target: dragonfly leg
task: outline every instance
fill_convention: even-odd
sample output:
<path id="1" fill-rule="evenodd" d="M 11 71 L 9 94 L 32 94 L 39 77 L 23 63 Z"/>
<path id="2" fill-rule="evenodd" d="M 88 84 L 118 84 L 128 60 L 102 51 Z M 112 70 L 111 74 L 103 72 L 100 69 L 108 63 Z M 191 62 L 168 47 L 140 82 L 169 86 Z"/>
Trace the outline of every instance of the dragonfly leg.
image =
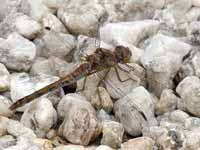
<path id="1" fill-rule="evenodd" d="M 124 80 L 122 79 L 121 78 L 118 71 L 116 67 L 114 67 L 117 77 L 118 78 L 120 82 L 125 82 L 129 80 L 133 80 L 130 78 Z M 125 71 L 125 72 L 129 73 L 129 71 Z M 124 70 L 125 69 L 122 70 L 123 72 Z M 121 67 L 120 69 L 122 69 Z"/>
<path id="2" fill-rule="evenodd" d="M 83 81 L 83 86 L 79 89 L 75 92 L 80 92 L 85 90 L 85 85 L 87 80 L 87 76 L 86 76 Z"/>

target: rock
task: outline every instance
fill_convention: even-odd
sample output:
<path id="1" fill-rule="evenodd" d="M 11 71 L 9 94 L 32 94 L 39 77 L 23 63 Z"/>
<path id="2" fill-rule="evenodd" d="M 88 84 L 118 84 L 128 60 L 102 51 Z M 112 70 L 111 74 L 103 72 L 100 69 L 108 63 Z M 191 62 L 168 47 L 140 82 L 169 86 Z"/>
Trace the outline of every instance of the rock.
<path id="1" fill-rule="evenodd" d="M 16 32 L 25 37 L 25 38 L 32 39 L 34 38 L 40 33 L 41 29 L 41 25 L 37 22 L 28 16 L 23 14 L 24 13 L 12 12 L 8 15 L 7 15 L 5 19 L 0 23 L 0 27 L 1 31 L 0 33 L 1 37 L 7 38 L 7 36 L 8 36 L 14 32 Z"/>
<path id="2" fill-rule="evenodd" d="M 93 97 L 91 99 L 91 103 L 93 106 L 97 105 L 97 106 L 95 107 L 100 108 L 101 108 L 108 112 L 108 113 L 112 111 L 113 107 L 113 102 L 105 88 L 101 87 L 98 87 L 97 90 L 98 93 Z M 99 107 L 98 104 L 97 100 L 98 102 L 99 100 Z M 96 103 L 95 105 L 96 101 L 97 103 L 97 104 Z"/>
<path id="3" fill-rule="evenodd" d="M 179 84 L 176 89 L 176 92 L 180 95 L 181 99 L 182 100 L 187 111 L 192 114 L 199 117 L 200 115 L 199 108 L 200 110 L 199 95 L 200 85 L 200 81 L 198 77 L 194 76 L 191 76 L 187 77 L 179 83 Z"/>
<path id="4" fill-rule="evenodd" d="M 0 40 L 0 62 L 4 64 L 9 69 L 15 70 L 18 71 L 27 71 L 31 66 L 36 55 L 36 48 L 34 44 L 16 33 L 11 33 L 6 40 Z"/>
<path id="5" fill-rule="evenodd" d="M 185 17 L 188 23 L 195 22 L 193 21 L 198 21 L 198 16 L 200 16 L 200 8 L 196 7 L 193 7 L 186 13 Z"/>
<path id="6" fill-rule="evenodd" d="M 125 129 L 125 131 L 129 134 L 133 136 L 137 136 L 141 134 L 142 130 L 143 127 L 147 125 L 148 126 L 152 126 L 157 124 L 157 122 L 154 115 L 154 101 L 152 97 L 145 88 L 140 86 L 132 90 L 129 94 L 115 102 L 114 107 L 114 112 L 116 117 L 120 119 L 120 121 Z"/>
<path id="7" fill-rule="evenodd" d="M 101 128 L 96 117 L 95 111 L 91 104 L 84 97 L 77 94 L 67 94 L 67 95 L 63 97 L 59 104 L 57 109 L 60 116 L 64 117 L 64 121 L 63 122 L 59 128 L 59 134 L 69 141 L 74 144 L 87 145 L 88 145 L 90 141 L 95 139 L 100 133 L 101 132 Z"/>
<path id="8" fill-rule="evenodd" d="M 122 124 L 118 123 L 119 122 L 109 121 L 104 121 L 103 124 L 103 132 L 102 130 L 103 136 L 101 140 L 101 144 L 103 145 L 107 145 L 113 148 L 115 148 L 115 149 L 120 147 L 121 145 L 124 132 L 124 128 L 123 128 Z"/>
<path id="9" fill-rule="evenodd" d="M 52 150 L 52 146 L 50 142 L 50 141 L 43 139 L 30 139 L 26 137 L 19 137 L 17 141 L 17 144 L 14 146 L 12 146 L 6 149 L 7 150 Z"/>
<path id="10" fill-rule="evenodd" d="M 40 24 L 29 17 L 25 15 L 20 15 L 22 16 L 17 17 L 15 22 L 14 24 L 16 27 L 17 32 L 25 37 L 29 39 L 33 39 L 34 38 L 39 34 L 41 30 L 41 26 Z"/>
<path id="11" fill-rule="evenodd" d="M 42 20 L 42 24 L 44 28 L 55 31 L 56 32 L 68 33 L 67 29 L 65 27 L 61 21 L 54 15 L 50 13 L 46 15 Z"/>
<path id="12" fill-rule="evenodd" d="M 115 45 L 119 43 L 125 42 L 133 45 L 138 46 L 139 42 L 140 42 L 146 37 L 151 36 L 156 33 L 159 27 L 159 23 L 158 21 L 150 20 L 144 20 L 142 21 L 125 22 L 115 23 L 109 23 L 102 27 L 100 30 L 101 39 L 105 42 L 109 44 Z"/>
<path id="13" fill-rule="evenodd" d="M 187 32 L 187 35 L 192 44 L 199 44 L 200 42 L 199 36 L 200 32 L 200 27 L 199 29 L 200 21 L 194 21 L 196 22 L 191 22 L 189 25 Z"/>
<path id="14" fill-rule="evenodd" d="M 133 139 L 132 139 L 122 144 L 122 148 L 120 149 L 125 150 L 153 150 L 155 142 L 150 138 L 148 137 L 141 137 Z"/>
<path id="15" fill-rule="evenodd" d="M 11 120 L 8 121 L 7 128 L 8 133 L 16 137 L 25 136 L 23 137 L 32 138 L 36 138 L 36 136 L 32 130 L 24 126 L 24 125 L 17 121 L 9 119 Z"/>
<path id="16" fill-rule="evenodd" d="M 163 114 L 167 112 L 170 112 L 176 109 L 178 101 L 178 97 L 175 95 L 171 89 L 164 89 L 160 97 L 160 99 L 156 104 L 155 108 L 156 114 Z"/>
<path id="17" fill-rule="evenodd" d="M 54 150 L 87 150 L 83 147 L 85 146 L 73 145 L 66 145 L 64 146 L 60 146 L 53 149 Z"/>
<path id="18" fill-rule="evenodd" d="M 0 63 L 0 92 L 3 92 L 9 89 L 10 85 L 10 75 L 7 69 L 4 65 Z"/>
<path id="19" fill-rule="evenodd" d="M 126 65 L 120 64 L 115 68 L 111 68 L 105 79 L 104 83 L 109 94 L 112 98 L 117 99 L 121 98 L 126 95 L 133 89 L 141 85 L 145 85 L 145 70 L 140 65 L 133 63 L 131 63 Z M 101 76 L 100 74 L 99 77 L 103 78 L 102 74 Z"/>
<path id="20" fill-rule="evenodd" d="M 0 119 L 0 136 L 3 136 L 7 134 L 7 127 L 9 120 L 8 118 L 1 116 Z"/>
<path id="21" fill-rule="evenodd" d="M 9 135 L 3 135 L 5 136 L 1 136 L 0 139 L 0 149 L 5 149 L 15 145 L 16 144 L 16 140 L 13 136 Z"/>
<path id="22" fill-rule="evenodd" d="M 60 58 L 64 58 L 67 54 L 69 54 L 71 50 L 75 47 L 75 39 L 72 35 L 68 34 L 59 33 L 54 31 L 46 31 L 45 34 L 38 38 L 34 40 L 34 44 L 35 43 L 37 47 L 39 57 L 40 56 L 47 57 L 47 58 L 51 56 L 55 56 Z"/>
<path id="23" fill-rule="evenodd" d="M 10 117 L 13 113 L 9 108 L 11 106 L 12 102 L 11 100 L 5 97 L 0 95 L 0 116 Z"/>
<path id="24" fill-rule="evenodd" d="M 32 18 L 37 21 L 41 21 L 43 18 L 45 16 L 51 12 L 51 11 L 43 2 L 43 0 L 37 0 L 31 1 L 33 0 L 29 0 L 27 1 L 23 1 L 22 5 L 26 6 L 27 5 L 29 6 L 28 15 Z"/>
<path id="25" fill-rule="evenodd" d="M 200 7 L 200 1 L 198 0 L 192 0 L 192 5 L 196 7 Z"/>
<path id="26" fill-rule="evenodd" d="M 101 145 L 99 146 L 94 150 L 115 150 L 105 145 Z"/>
<path id="27" fill-rule="evenodd" d="M 149 90 L 159 97 L 163 90 L 169 88 L 167 89 L 171 89 L 174 87 L 172 79 L 174 78 L 178 70 L 180 69 L 182 60 L 185 55 L 191 50 L 191 46 L 187 44 L 172 37 L 166 36 L 161 34 L 157 34 L 151 39 L 149 45 L 145 48 L 145 52 L 141 60 L 144 67 L 146 68 L 147 72 L 147 81 L 149 86 Z"/>
<path id="28" fill-rule="evenodd" d="M 41 98 L 36 101 L 35 101 L 26 109 L 21 118 L 21 120 L 20 122 L 25 126 L 33 130 L 37 136 L 38 137 L 46 137 L 46 135 L 53 125 L 55 125 L 57 120 L 57 116 L 56 111 L 53 107 L 52 103 L 46 98 Z"/>
<path id="29" fill-rule="evenodd" d="M 62 6 L 62 1 L 58 0 L 42 0 L 42 3 L 46 5 L 48 8 L 52 9 L 56 9 L 56 10 L 60 7 Z"/>
<path id="30" fill-rule="evenodd" d="M 100 109 L 97 114 L 97 116 L 98 120 L 103 121 L 101 122 L 108 120 L 113 120 L 114 116 L 109 115 L 104 109 Z"/>
<path id="31" fill-rule="evenodd" d="M 11 98 L 13 102 L 14 102 L 23 97 L 34 92 L 35 91 L 44 87 L 49 84 L 54 82 L 59 79 L 58 77 L 49 75 L 41 74 L 38 75 L 33 77 L 29 76 L 25 73 L 17 73 L 19 74 L 14 74 L 11 79 Z M 21 111 L 24 111 L 28 104 L 23 107 L 17 110 Z"/>
<path id="32" fill-rule="evenodd" d="M 104 9 L 101 5 L 96 2 L 90 0 L 84 1 L 82 0 L 76 1 L 73 0 L 68 3 L 64 4 L 63 6 L 59 8 L 57 14 L 58 18 L 62 21 L 69 31 L 74 34 L 83 34 L 88 36 L 92 36 L 96 35 L 98 28 L 99 21 L 105 14 L 106 13 Z"/>

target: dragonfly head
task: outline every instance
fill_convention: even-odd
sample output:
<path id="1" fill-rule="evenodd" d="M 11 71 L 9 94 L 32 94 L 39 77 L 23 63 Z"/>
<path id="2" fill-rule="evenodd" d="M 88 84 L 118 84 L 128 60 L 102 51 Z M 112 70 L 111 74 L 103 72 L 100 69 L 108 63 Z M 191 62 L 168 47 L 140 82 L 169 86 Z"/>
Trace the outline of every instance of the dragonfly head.
<path id="1" fill-rule="evenodd" d="M 120 63 L 128 63 L 130 61 L 131 55 L 132 55 L 130 50 L 129 49 L 129 48 L 122 46 L 116 46 L 115 50 L 116 58 L 117 56 L 117 61 Z"/>

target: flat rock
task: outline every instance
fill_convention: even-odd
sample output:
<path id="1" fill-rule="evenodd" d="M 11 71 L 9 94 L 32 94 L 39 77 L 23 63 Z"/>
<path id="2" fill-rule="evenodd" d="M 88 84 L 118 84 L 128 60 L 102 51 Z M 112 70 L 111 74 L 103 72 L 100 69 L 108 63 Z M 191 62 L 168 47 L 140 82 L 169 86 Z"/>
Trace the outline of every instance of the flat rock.
<path id="1" fill-rule="evenodd" d="M 51 102 L 46 98 L 41 98 L 36 101 L 35 101 L 26 109 L 21 118 L 21 120 L 20 122 L 25 126 L 33 130 L 37 136 L 38 137 L 46 137 L 46 135 L 50 130 L 52 126 L 56 124 L 57 118 L 56 110 L 54 108 Z"/>
<path id="2" fill-rule="evenodd" d="M 118 123 L 119 122 L 109 121 L 104 121 L 103 124 L 103 131 L 102 129 L 103 136 L 101 140 L 101 144 L 103 145 L 107 145 L 113 148 L 119 148 L 121 145 L 124 132 L 124 128 L 123 128 L 122 124 Z"/>
<path id="3" fill-rule="evenodd" d="M 90 141 L 95 139 L 100 133 L 101 132 L 101 128 L 99 123 L 96 117 L 96 114 L 94 109 L 90 103 L 86 100 L 86 98 L 77 94 L 67 94 L 67 95 L 63 97 L 59 104 L 57 109 L 60 116 L 64 117 L 64 122 L 60 125 L 59 130 L 59 134 L 69 141 L 74 144 L 87 145 L 88 145 Z"/>
<path id="4" fill-rule="evenodd" d="M 140 138 L 131 139 L 126 142 L 122 144 L 122 148 L 120 149 L 125 150 L 152 150 L 154 147 L 155 141 L 148 137 L 138 137 Z"/>
<path id="5" fill-rule="evenodd" d="M 11 120 L 11 118 L 8 122 L 7 127 L 7 132 L 12 135 L 16 137 L 25 136 L 23 137 L 32 138 L 36 138 L 36 136 L 32 130 L 26 127 L 21 123 L 19 121 Z"/>
<path id="6" fill-rule="evenodd" d="M 149 44 L 148 45 L 145 49 L 145 53 L 141 59 L 143 65 L 146 69 L 147 71 L 147 81 L 149 86 L 149 90 L 155 94 L 159 97 L 163 90 L 167 88 L 171 89 L 174 87 L 172 79 L 174 78 L 178 70 L 180 69 L 182 60 L 185 55 L 191 50 L 191 46 L 190 45 L 176 39 L 172 37 L 166 36 L 161 34 L 157 34 L 151 39 Z"/>
<path id="7" fill-rule="evenodd" d="M 0 92 L 2 92 L 8 90 L 10 86 L 10 74 L 7 69 L 4 65 L 0 63 Z"/>
<path id="8" fill-rule="evenodd" d="M 0 95 L 0 115 L 2 116 L 9 117 L 14 113 L 8 108 L 11 106 L 12 102 L 11 100 L 4 96 Z"/>
<path id="9" fill-rule="evenodd" d="M 154 115 L 154 102 L 153 98 L 150 94 L 145 88 L 140 86 L 134 89 L 127 95 L 115 102 L 114 107 L 114 112 L 116 117 L 119 118 L 120 122 L 122 123 L 124 128 L 127 133 L 133 136 L 137 136 L 140 135 L 144 126 L 152 126 L 157 124 L 157 122 Z"/>
<path id="10" fill-rule="evenodd" d="M 76 1 L 73 0 L 59 8 L 57 14 L 58 18 L 62 21 L 70 32 L 76 34 L 82 34 L 90 36 L 95 35 L 96 35 L 98 28 L 99 20 L 105 15 L 105 11 L 103 7 L 99 4 L 97 2 L 90 0 L 86 0 L 88 1 L 82 0 Z"/>
<path id="11" fill-rule="evenodd" d="M 115 45 L 119 43 L 124 42 L 137 46 L 145 37 L 150 36 L 151 36 L 156 33 L 159 27 L 159 22 L 154 20 L 145 20 L 141 21 L 125 22 L 113 23 L 109 23 L 102 27 L 100 30 L 101 39 L 105 42 L 109 44 Z"/>
<path id="12" fill-rule="evenodd" d="M 179 84 L 176 89 L 176 92 L 181 96 L 181 100 L 182 100 L 186 109 L 186 111 L 187 111 L 194 115 L 199 117 L 200 115 L 199 111 L 200 107 L 199 98 L 200 82 L 199 78 L 195 76 L 190 76 L 188 77 L 187 77 L 179 83 Z"/>
<path id="13" fill-rule="evenodd" d="M 55 56 L 60 58 L 64 58 L 67 54 L 69 54 L 71 50 L 75 47 L 75 39 L 72 35 L 68 34 L 59 33 L 54 31 L 46 31 L 45 33 L 36 39 L 34 41 L 37 47 L 37 55 L 45 57 Z"/>
<path id="14" fill-rule="evenodd" d="M 31 66 L 36 56 L 36 48 L 34 44 L 28 40 L 24 38 L 20 35 L 16 33 L 11 33 L 6 40 L 0 40 L 0 62 L 4 64 L 8 69 L 10 69 L 18 71 L 27 71 Z"/>

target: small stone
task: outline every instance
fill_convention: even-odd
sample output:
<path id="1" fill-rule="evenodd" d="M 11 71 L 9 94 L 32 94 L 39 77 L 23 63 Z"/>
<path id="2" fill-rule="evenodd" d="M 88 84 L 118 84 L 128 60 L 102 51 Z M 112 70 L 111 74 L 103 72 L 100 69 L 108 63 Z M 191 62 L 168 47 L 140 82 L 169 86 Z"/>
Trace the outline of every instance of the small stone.
<path id="1" fill-rule="evenodd" d="M 56 111 L 53 107 L 52 103 L 46 98 L 41 98 L 36 101 L 32 102 L 22 115 L 21 120 L 20 122 L 25 126 L 33 130 L 37 136 L 37 137 L 44 138 L 53 125 L 55 125 L 57 120 L 57 116 Z"/>
<path id="2" fill-rule="evenodd" d="M 65 146 L 60 146 L 53 149 L 54 150 L 86 150 L 84 146 L 74 145 L 67 145 Z"/>
<path id="3" fill-rule="evenodd" d="M 156 125 L 158 123 L 157 122 L 154 115 L 154 101 L 152 97 L 148 91 L 143 87 L 140 86 L 132 90 L 129 94 L 115 102 L 114 107 L 114 112 L 116 117 L 119 118 L 120 121 L 125 129 L 127 133 L 133 136 L 137 136 L 140 135 L 145 124 L 148 126 Z"/>
<path id="4" fill-rule="evenodd" d="M 154 93 L 156 96 L 160 97 L 160 95 L 164 89 L 171 89 L 174 87 L 172 79 L 174 78 L 178 70 L 180 69 L 182 60 L 185 55 L 191 50 L 191 46 L 190 45 L 176 39 L 172 37 L 166 36 L 161 34 L 157 34 L 151 39 L 149 44 L 148 45 L 145 49 L 145 53 L 141 59 L 143 66 L 146 68 L 147 72 L 147 80 L 149 87 L 148 86 L 149 91 Z"/>
<path id="5" fill-rule="evenodd" d="M 138 138 L 132 139 L 122 144 L 122 146 L 121 150 L 153 150 L 155 142 L 150 138 L 148 137 L 140 137 Z"/>
<path id="6" fill-rule="evenodd" d="M 56 32 L 68 33 L 67 29 L 65 27 L 61 21 L 54 15 L 50 13 L 46 15 L 42 20 L 43 27 L 47 29 L 48 28 L 50 30 L 52 30 Z"/>
<path id="7" fill-rule="evenodd" d="M 17 121 L 9 119 L 11 120 L 8 121 L 7 128 L 8 133 L 16 137 L 18 137 L 22 136 L 27 137 L 33 139 L 31 138 L 36 138 L 36 136 L 32 130 L 24 126 L 24 125 Z"/>
<path id="8" fill-rule="evenodd" d="M 5 97 L 0 95 L 0 115 L 2 116 L 9 117 L 14 113 L 8 108 L 11 106 L 12 102 L 11 100 Z"/>
<path id="9" fill-rule="evenodd" d="M 187 35 L 192 44 L 199 44 L 200 42 L 200 38 L 199 37 L 200 33 L 200 29 L 199 24 L 200 26 L 200 21 L 195 21 L 190 23 L 187 31 Z"/>
<path id="10" fill-rule="evenodd" d="M 8 148 L 15 145 L 16 144 L 16 140 L 13 136 L 9 135 L 3 135 L 5 136 L 1 136 L 0 139 L 0 149 L 4 149 L 8 150 L 5 148 Z"/>
<path id="11" fill-rule="evenodd" d="M 108 120 L 113 120 L 113 116 L 109 115 L 104 109 L 102 109 L 98 111 L 97 116 L 98 120 L 103 121 L 101 122 Z"/>
<path id="12" fill-rule="evenodd" d="M 200 7 L 200 1 L 198 0 L 192 0 L 192 5 L 196 7 Z"/>
<path id="13" fill-rule="evenodd" d="M 103 145 L 107 145 L 113 148 L 119 148 L 121 145 L 124 132 L 124 128 L 123 128 L 122 124 L 118 123 L 119 122 L 109 121 L 104 121 L 103 124 L 103 136 L 101 140 L 101 144 Z"/>
<path id="14" fill-rule="evenodd" d="M 171 89 L 165 89 L 164 91 L 163 89 L 162 95 L 161 93 L 160 99 L 156 104 L 155 108 L 156 114 L 164 114 L 164 113 L 172 111 L 176 109 L 178 101 L 178 97 L 175 95 Z"/>
<path id="15" fill-rule="evenodd" d="M 62 21 L 70 32 L 74 34 L 81 34 L 89 36 L 93 36 L 96 35 L 98 28 L 99 21 L 105 14 L 106 13 L 103 7 L 99 4 L 98 3 L 91 0 L 86 1 L 86 2 L 82 0 L 76 1 L 73 0 L 59 8 L 57 14 L 58 18 Z"/>
<path id="16" fill-rule="evenodd" d="M 54 31 L 47 31 L 41 36 L 34 40 L 35 45 L 36 43 L 37 48 L 37 52 L 39 56 L 47 57 L 47 58 L 51 56 L 55 56 L 60 58 L 64 58 L 65 56 L 71 52 L 71 51 L 75 46 L 75 39 L 72 35 L 68 34 L 59 33 Z"/>
<path id="17" fill-rule="evenodd" d="M 200 105 L 199 101 L 200 93 L 199 95 L 200 89 L 200 81 L 198 77 L 194 76 L 191 76 L 187 77 L 179 83 L 179 84 L 176 89 L 176 92 L 180 95 L 181 99 L 183 102 L 185 106 L 186 110 L 187 111 L 196 116 L 200 117 Z"/>
<path id="18" fill-rule="evenodd" d="M 37 22 L 29 17 L 25 15 L 20 15 L 22 16 L 17 17 L 15 22 L 14 24 L 18 33 L 19 33 L 25 37 L 29 39 L 33 39 L 34 38 L 40 33 L 41 29 L 41 25 Z"/>
<path id="19" fill-rule="evenodd" d="M 0 136 L 3 136 L 7 134 L 7 127 L 9 120 L 8 118 L 1 116 L 0 117 Z"/>
<path id="20" fill-rule="evenodd" d="M 33 139 L 33 143 L 40 146 L 40 150 L 52 150 L 53 149 L 53 145 L 52 145 L 51 141 L 50 141 L 46 139 L 42 139 L 36 138 L 37 139 Z"/>
<path id="21" fill-rule="evenodd" d="M 3 92 L 9 89 L 10 85 L 10 75 L 7 69 L 4 65 L 0 63 L 0 92 Z"/>
<path id="22" fill-rule="evenodd" d="M 59 104 L 57 109 L 60 116 L 64 117 L 64 122 L 60 125 L 59 130 L 59 134 L 69 141 L 74 144 L 87 145 L 88 145 L 90 141 L 95 139 L 100 133 L 101 132 L 101 128 L 99 123 L 96 117 L 96 114 L 94 109 L 90 103 L 86 100 L 86 98 L 77 94 L 67 94 L 67 95 L 63 97 Z"/>
<path id="23" fill-rule="evenodd" d="M 11 33 L 6 40 L 1 40 L 0 43 L 0 62 L 4 64 L 8 69 L 19 71 L 27 71 L 31 66 L 36 56 L 36 48 L 34 44 L 20 35 L 16 33 Z"/>
<path id="24" fill-rule="evenodd" d="M 116 43 L 126 42 L 126 43 L 135 45 L 136 47 L 144 38 L 145 37 L 150 36 L 156 33 L 158 29 L 159 25 L 159 22 L 154 20 L 145 20 L 143 21 L 124 22 L 116 23 L 109 23 L 102 27 L 100 30 L 101 39 L 105 42 L 109 44 L 116 45 Z"/>

